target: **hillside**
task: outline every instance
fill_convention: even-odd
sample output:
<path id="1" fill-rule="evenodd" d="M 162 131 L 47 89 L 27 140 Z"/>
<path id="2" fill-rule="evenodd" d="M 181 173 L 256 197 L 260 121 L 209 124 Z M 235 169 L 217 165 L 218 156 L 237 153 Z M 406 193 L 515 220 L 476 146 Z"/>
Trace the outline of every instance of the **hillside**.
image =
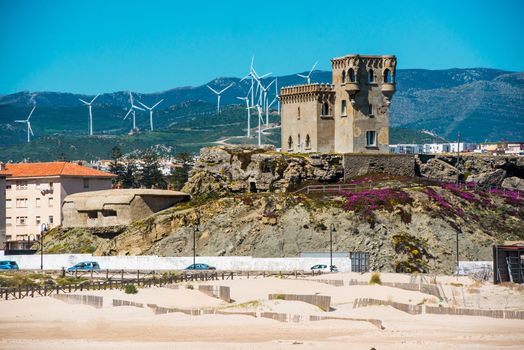
<path id="1" fill-rule="evenodd" d="M 18 161 L 25 158 L 33 160 L 52 160 L 63 154 L 69 159 L 86 159 L 107 158 L 108 151 L 116 144 L 127 151 L 159 144 L 173 147 L 178 151 L 198 152 L 199 148 L 225 139 L 231 143 L 255 143 L 256 139 L 248 140 L 241 137 L 245 132 L 245 110 L 239 105 L 236 97 L 245 94 L 250 83 L 246 81 L 240 82 L 238 78 L 219 78 L 210 82 L 210 86 L 223 87 L 234 84 L 222 97 L 223 112 L 218 116 L 215 111 L 216 98 L 205 86 L 177 88 L 152 94 L 135 93 L 135 99 L 151 105 L 160 99 L 164 99 L 155 112 L 155 132 L 148 132 L 149 118 L 146 112 L 137 111 L 137 125 L 142 131 L 139 135 L 131 136 L 127 135 L 131 128 L 131 120 L 122 120 L 128 108 L 128 93 L 120 92 L 102 94 L 94 103 L 93 112 L 95 138 L 87 138 L 88 120 L 88 109 L 79 102 L 78 98 L 91 99 L 92 96 L 52 92 L 24 92 L 0 96 L 0 159 Z M 459 130 L 462 140 L 480 142 L 488 140 L 524 140 L 524 73 L 514 73 L 491 69 L 473 68 L 440 70 L 405 69 L 397 71 L 397 90 L 391 106 L 391 143 L 430 142 L 436 140 L 454 140 Z M 25 125 L 12 122 L 16 119 L 25 119 L 33 102 L 38 104 L 31 121 L 35 136 L 30 146 L 25 143 L 26 138 Z M 303 83 L 302 79 L 294 75 L 278 77 L 280 86 Z M 279 146 L 279 129 L 275 129 L 263 137 L 265 142 Z M 315 71 L 312 76 L 313 81 L 331 82 L 331 72 Z M 439 136 L 434 137 L 417 130 L 428 130 Z M 272 122 L 279 122 L 279 116 L 272 115 Z M 269 98 L 273 99 L 275 91 L 271 88 Z M 252 125 L 256 126 L 256 117 L 252 115 Z"/>

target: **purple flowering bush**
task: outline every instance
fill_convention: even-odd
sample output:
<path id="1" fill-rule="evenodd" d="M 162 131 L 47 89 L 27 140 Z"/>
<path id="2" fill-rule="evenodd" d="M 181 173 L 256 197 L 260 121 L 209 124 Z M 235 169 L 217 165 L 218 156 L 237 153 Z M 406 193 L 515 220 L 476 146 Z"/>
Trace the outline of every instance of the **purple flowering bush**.
<path id="1" fill-rule="evenodd" d="M 382 188 L 384 189 L 374 189 L 357 192 L 344 192 L 341 194 L 345 197 L 346 201 L 343 206 L 344 210 L 353 211 L 368 222 L 373 226 L 375 222 L 374 210 L 385 210 L 391 213 L 397 205 L 402 205 L 411 204 L 413 200 L 406 192 L 396 189 Z"/>

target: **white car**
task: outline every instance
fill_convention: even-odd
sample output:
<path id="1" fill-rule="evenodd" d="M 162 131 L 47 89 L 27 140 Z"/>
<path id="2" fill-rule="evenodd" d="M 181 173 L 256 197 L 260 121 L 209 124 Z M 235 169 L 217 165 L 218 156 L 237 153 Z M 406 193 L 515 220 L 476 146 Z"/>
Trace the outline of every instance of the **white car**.
<path id="1" fill-rule="evenodd" d="M 322 272 L 338 272 L 338 270 L 336 266 L 334 265 L 331 266 L 331 270 L 328 266 L 329 265 L 319 264 L 318 264 L 311 267 L 310 270 L 315 273 Z"/>

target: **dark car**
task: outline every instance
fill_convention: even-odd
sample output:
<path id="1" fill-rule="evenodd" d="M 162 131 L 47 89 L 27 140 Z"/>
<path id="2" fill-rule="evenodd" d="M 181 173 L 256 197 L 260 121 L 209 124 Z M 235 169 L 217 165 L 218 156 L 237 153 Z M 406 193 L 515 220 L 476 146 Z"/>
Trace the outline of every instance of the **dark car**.
<path id="1" fill-rule="evenodd" d="M 19 266 L 18 265 L 15 261 L 10 261 L 6 260 L 4 261 L 0 261 L 0 270 L 19 270 Z"/>
<path id="2" fill-rule="evenodd" d="M 88 261 L 86 262 L 81 262 L 69 268 L 68 269 L 69 272 L 80 271 L 85 271 L 100 270 L 100 267 L 98 263 L 93 261 Z"/>
<path id="3" fill-rule="evenodd" d="M 184 270 L 216 270 L 216 268 L 207 264 L 193 264 L 189 266 Z"/>

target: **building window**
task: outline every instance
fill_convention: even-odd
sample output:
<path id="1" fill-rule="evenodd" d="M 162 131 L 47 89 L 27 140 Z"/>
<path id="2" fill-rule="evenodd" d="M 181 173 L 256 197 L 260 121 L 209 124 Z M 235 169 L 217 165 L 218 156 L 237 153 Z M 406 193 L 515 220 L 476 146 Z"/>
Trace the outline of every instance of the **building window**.
<path id="1" fill-rule="evenodd" d="M 370 69 L 368 72 L 368 83 L 374 83 L 375 81 L 375 76 L 373 70 L 374 69 Z"/>
<path id="2" fill-rule="evenodd" d="M 16 207 L 19 208 L 27 208 L 27 198 L 17 198 L 16 201 Z"/>
<path id="3" fill-rule="evenodd" d="M 40 207 L 41 205 L 40 198 L 36 198 L 35 205 L 36 207 Z"/>
<path id="4" fill-rule="evenodd" d="M 297 109 L 297 119 L 300 120 L 301 116 L 301 112 L 300 105 Z"/>
<path id="5" fill-rule="evenodd" d="M 305 147 L 306 149 L 310 149 L 311 147 L 311 142 L 309 134 L 307 134 L 306 137 L 305 143 Z"/>
<path id="6" fill-rule="evenodd" d="M 49 197 L 48 200 L 48 207 L 53 207 L 53 197 Z"/>
<path id="7" fill-rule="evenodd" d="M 372 147 L 376 146 L 376 131 L 367 131 L 366 134 L 366 146 L 368 147 Z"/>
<path id="8" fill-rule="evenodd" d="M 105 209 L 107 210 L 102 210 L 102 214 L 104 217 L 117 216 L 117 212 L 114 210 L 109 210 Z"/>
<path id="9" fill-rule="evenodd" d="M 347 114 L 347 104 L 346 100 L 342 100 L 341 103 L 341 114 L 342 116 L 346 116 Z"/>
<path id="10" fill-rule="evenodd" d="M 322 105 L 322 115 L 324 116 L 328 116 L 329 114 L 329 104 L 326 102 L 325 101 Z"/>
<path id="11" fill-rule="evenodd" d="M 9 208 L 13 207 L 12 206 L 12 200 L 10 199 L 6 199 L 6 209 Z"/>
<path id="12" fill-rule="evenodd" d="M 37 181 L 36 184 L 36 189 L 39 190 L 41 189 L 41 185 L 40 181 Z"/>
<path id="13" fill-rule="evenodd" d="M 12 218 L 10 217 L 6 217 L 6 226 L 11 226 L 12 224 Z"/>
<path id="14" fill-rule="evenodd" d="M 374 116 L 374 109 L 372 104 L 369 104 L 368 107 L 368 114 L 370 117 Z"/>
<path id="15" fill-rule="evenodd" d="M 89 180 L 88 178 L 84 178 L 83 181 L 83 188 L 89 188 Z"/>
<path id="16" fill-rule="evenodd" d="M 36 225 L 40 225 L 41 223 L 41 218 L 40 216 L 36 216 L 35 220 L 36 224 Z"/>
<path id="17" fill-rule="evenodd" d="M 342 72 L 342 83 L 346 83 L 346 72 L 344 69 Z"/>
<path id="18" fill-rule="evenodd" d="M 19 216 L 21 217 L 16 217 L 16 225 L 20 226 L 24 226 L 27 225 L 27 216 Z"/>
<path id="19" fill-rule="evenodd" d="M 293 143 L 292 136 L 289 136 L 288 141 L 288 149 L 291 150 L 293 149 Z"/>
<path id="20" fill-rule="evenodd" d="M 350 82 L 356 82 L 356 78 L 355 71 L 354 72 L 353 68 L 350 68 L 348 72 Z"/>
<path id="21" fill-rule="evenodd" d="M 19 190 L 23 190 L 27 189 L 28 183 L 27 181 L 17 180 L 16 183 L 16 189 Z"/>
<path id="22" fill-rule="evenodd" d="M 390 70 L 386 68 L 384 71 L 383 77 L 384 83 L 392 83 L 392 76 Z"/>
<path id="23" fill-rule="evenodd" d="M 54 217 L 53 216 L 49 216 L 48 218 L 48 222 L 50 225 L 54 223 Z"/>

